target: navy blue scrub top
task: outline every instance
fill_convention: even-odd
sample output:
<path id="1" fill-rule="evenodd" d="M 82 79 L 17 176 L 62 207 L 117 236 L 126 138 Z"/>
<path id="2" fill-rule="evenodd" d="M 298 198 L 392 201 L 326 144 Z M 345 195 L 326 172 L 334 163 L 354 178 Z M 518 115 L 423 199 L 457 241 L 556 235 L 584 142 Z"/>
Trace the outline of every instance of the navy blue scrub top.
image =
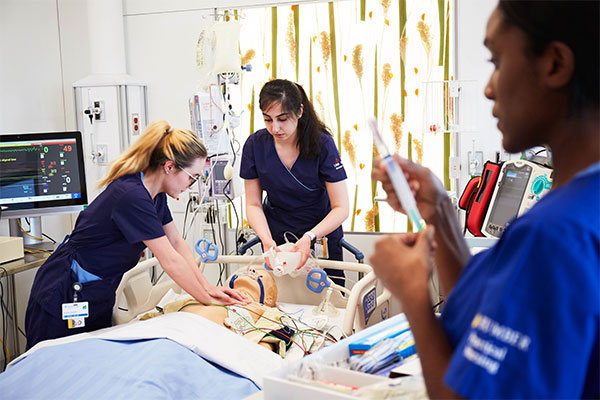
<path id="1" fill-rule="evenodd" d="M 34 321 L 42 317 L 31 310 L 41 308 L 54 318 L 61 319 L 62 303 L 73 302 L 73 293 L 72 284 L 82 277 L 72 270 L 73 260 L 84 270 L 83 274 L 91 278 L 89 282 L 84 282 L 82 291 L 78 294 L 78 301 L 88 301 L 90 313 L 86 326 L 94 326 L 94 321 L 99 318 L 103 320 L 103 325 L 110 326 L 110 320 L 115 299 L 115 291 L 124 273 L 136 265 L 145 247 L 143 241 L 165 236 L 164 226 L 173 220 L 168 207 L 165 193 L 160 193 L 153 200 L 142 182 L 140 173 L 124 175 L 114 181 L 83 211 L 79 215 L 74 229 L 67 242 L 60 246 L 38 270 L 33 285 L 29 301 L 27 316 L 28 331 L 37 329 Z M 32 338 L 36 336 L 36 332 L 31 332 Z M 78 330 L 70 330 L 74 333 L 82 332 Z"/>
<path id="2" fill-rule="evenodd" d="M 600 167 L 599 163 L 563 186 L 552 190 L 526 213 L 511 223 L 495 246 L 472 257 L 448 298 L 441 320 L 454 352 L 444 380 L 452 389 L 465 398 L 599 398 L 600 350 L 599 346 L 600 312 Z"/>
<path id="3" fill-rule="evenodd" d="M 286 231 L 292 232 L 299 237 L 319 223 L 332 209 L 325 183 L 342 181 L 348 177 L 341 162 L 339 153 L 331 136 L 321 132 L 321 152 L 318 158 L 312 159 L 298 157 L 291 169 L 287 168 L 278 155 L 272 135 L 264 128 L 249 136 L 243 148 L 240 175 L 243 179 L 259 179 L 262 188 L 267 194 L 263 204 L 263 209 L 273 238 L 278 245 L 285 242 L 283 236 Z M 343 235 L 341 226 L 326 237 L 335 245 Z"/>

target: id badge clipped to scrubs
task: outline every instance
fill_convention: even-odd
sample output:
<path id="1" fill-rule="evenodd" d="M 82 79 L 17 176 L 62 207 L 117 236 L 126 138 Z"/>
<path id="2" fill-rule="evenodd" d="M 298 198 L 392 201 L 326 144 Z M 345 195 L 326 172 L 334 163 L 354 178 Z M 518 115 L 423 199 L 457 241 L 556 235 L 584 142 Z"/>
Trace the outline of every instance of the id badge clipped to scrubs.
<path id="1" fill-rule="evenodd" d="M 75 302 L 71 303 L 62 303 L 62 319 L 67 321 L 69 329 L 85 327 L 85 320 L 89 315 L 89 309 L 88 302 Z"/>
<path id="2" fill-rule="evenodd" d="M 77 295 L 80 290 L 81 291 L 82 287 L 81 283 L 77 282 L 73 283 L 74 294 L 74 298 L 72 303 L 62 303 L 62 319 L 67 320 L 68 328 L 70 329 L 77 328 L 81 328 L 85 326 L 85 318 L 89 317 L 89 306 L 88 302 L 77 302 Z"/>

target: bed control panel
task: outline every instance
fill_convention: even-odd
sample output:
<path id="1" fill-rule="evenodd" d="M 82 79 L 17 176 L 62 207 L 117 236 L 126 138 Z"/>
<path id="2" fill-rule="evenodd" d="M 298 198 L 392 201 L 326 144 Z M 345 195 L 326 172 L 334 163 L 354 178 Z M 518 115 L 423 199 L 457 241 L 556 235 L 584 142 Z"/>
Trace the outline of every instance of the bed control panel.
<path id="1" fill-rule="evenodd" d="M 365 324 L 368 323 L 370 317 L 377 306 L 377 302 L 376 289 L 374 286 L 369 292 L 365 294 L 362 300 L 363 311 L 365 318 Z"/>

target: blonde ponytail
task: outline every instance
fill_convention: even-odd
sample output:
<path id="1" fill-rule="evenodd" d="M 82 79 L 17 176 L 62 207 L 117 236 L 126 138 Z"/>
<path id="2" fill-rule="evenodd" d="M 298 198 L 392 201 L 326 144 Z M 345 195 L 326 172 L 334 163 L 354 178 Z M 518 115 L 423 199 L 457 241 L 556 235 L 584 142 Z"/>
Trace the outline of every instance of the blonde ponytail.
<path id="1" fill-rule="evenodd" d="M 174 162 L 177 168 L 185 168 L 192 164 L 197 158 L 207 158 L 207 152 L 205 147 L 192 131 L 184 129 L 174 129 L 163 119 L 150 124 L 140 138 L 129 148 L 113 161 L 106 177 L 98 182 L 98 187 L 106 186 L 123 175 L 135 173 L 146 170 L 154 170 L 169 160 Z"/>

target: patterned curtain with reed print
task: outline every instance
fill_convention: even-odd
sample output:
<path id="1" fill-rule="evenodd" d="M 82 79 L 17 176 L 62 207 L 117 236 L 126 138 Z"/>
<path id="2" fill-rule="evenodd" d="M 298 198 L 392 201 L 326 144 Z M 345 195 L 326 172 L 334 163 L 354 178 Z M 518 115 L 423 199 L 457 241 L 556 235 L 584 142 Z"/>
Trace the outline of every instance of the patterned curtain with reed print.
<path id="1" fill-rule="evenodd" d="M 430 132 L 424 126 L 423 104 L 418 92 L 424 82 L 452 79 L 450 26 L 454 0 L 343 0 L 338 1 L 242 10 L 240 53 L 246 63 L 252 64 L 252 72 L 245 72 L 241 81 L 242 98 L 248 109 L 242 116 L 242 133 L 248 135 L 264 126 L 257 103 L 259 90 L 265 82 L 275 77 L 293 80 L 303 85 L 322 120 L 331 128 L 348 175 L 351 215 L 344 224 L 345 231 L 380 231 L 387 232 L 412 230 L 409 221 L 402 215 L 394 212 L 382 199 L 386 194 L 370 178 L 373 158 L 377 156 L 366 121 L 374 115 L 391 151 L 428 166 L 446 182 L 451 139 L 449 134 Z"/>

